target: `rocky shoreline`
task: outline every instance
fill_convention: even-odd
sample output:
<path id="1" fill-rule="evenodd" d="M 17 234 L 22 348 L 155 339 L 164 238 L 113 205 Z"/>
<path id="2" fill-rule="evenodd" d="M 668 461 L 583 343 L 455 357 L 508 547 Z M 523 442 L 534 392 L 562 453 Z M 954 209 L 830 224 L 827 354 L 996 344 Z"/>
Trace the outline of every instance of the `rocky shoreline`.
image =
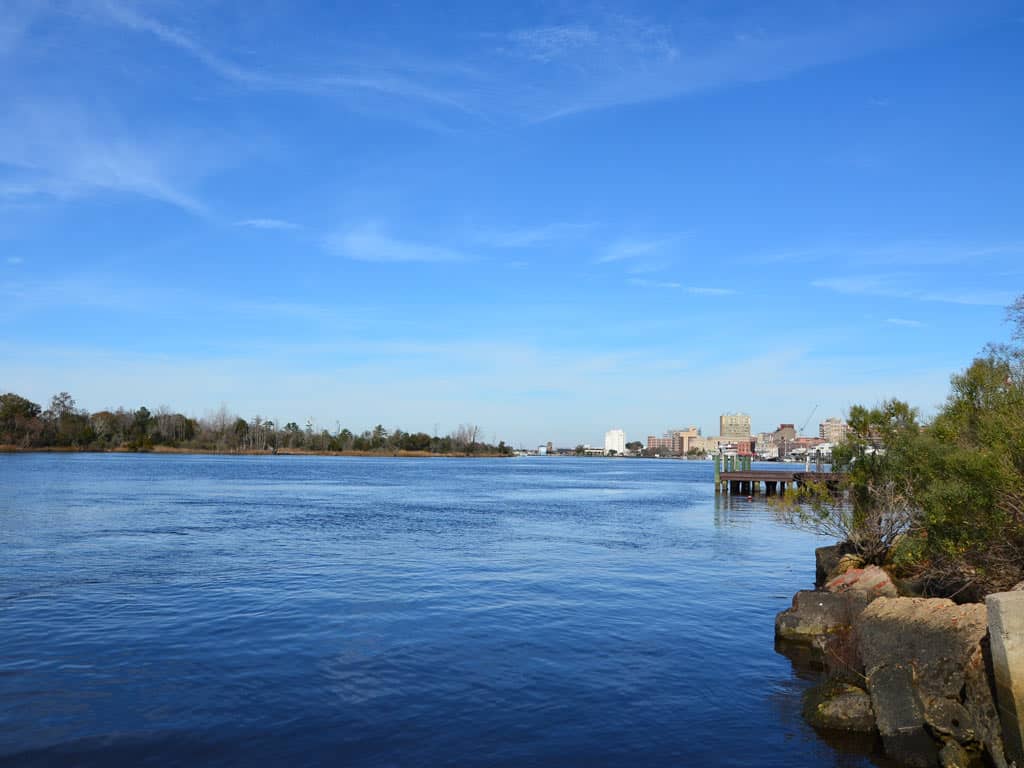
<path id="1" fill-rule="evenodd" d="M 957 604 L 949 599 L 905 596 L 884 568 L 864 565 L 841 545 L 817 549 L 817 588 L 796 593 L 792 606 L 776 617 L 776 647 L 796 664 L 820 670 L 821 680 L 804 698 L 804 716 L 817 730 L 877 735 L 887 757 L 907 766 L 969 768 L 991 765 L 1000 768 L 1023 768 L 1019 707 L 1024 686 L 1024 660 L 1018 647 L 1023 643 L 1024 590 L 988 596 L 986 603 Z"/>

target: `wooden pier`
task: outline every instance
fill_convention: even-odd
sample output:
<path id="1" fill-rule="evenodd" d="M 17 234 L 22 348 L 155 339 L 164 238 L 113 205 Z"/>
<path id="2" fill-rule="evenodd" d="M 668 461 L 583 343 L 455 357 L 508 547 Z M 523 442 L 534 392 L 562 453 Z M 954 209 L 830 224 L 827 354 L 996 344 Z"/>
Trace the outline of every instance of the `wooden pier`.
<path id="1" fill-rule="evenodd" d="M 726 492 L 733 495 L 750 496 L 761 492 L 763 483 L 765 495 L 773 495 L 785 492 L 788 487 L 799 488 L 808 483 L 824 483 L 831 488 L 836 488 L 843 475 L 839 473 L 812 471 L 805 469 L 753 469 L 751 457 L 735 456 L 715 456 L 715 484 L 716 492 Z"/>

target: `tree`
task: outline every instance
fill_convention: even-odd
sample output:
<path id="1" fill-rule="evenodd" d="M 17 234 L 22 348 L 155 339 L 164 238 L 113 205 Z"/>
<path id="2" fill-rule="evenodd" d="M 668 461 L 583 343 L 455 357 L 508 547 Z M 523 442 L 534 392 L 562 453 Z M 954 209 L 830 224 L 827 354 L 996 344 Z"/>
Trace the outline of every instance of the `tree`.
<path id="1" fill-rule="evenodd" d="M 457 450 L 470 454 L 474 452 L 480 431 L 479 426 L 472 424 L 462 424 L 457 429 L 454 435 L 452 435 L 452 442 Z"/>
<path id="2" fill-rule="evenodd" d="M 50 412 L 59 419 L 71 414 L 75 413 L 76 406 L 76 402 L 72 396 L 67 392 L 61 392 L 51 398 Z"/>
<path id="3" fill-rule="evenodd" d="M 853 406 L 847 419 L 853 431 L 848 441 L 833 451 L 834 464 L 849 473 L 843 499 L 817 493 L 801 511 L 787 513 L 795 524 L 812 525 L 846 539 L 871 560 L 886 560 L 903 575 L 918 577 L 933 594 L 979 597 L 993 591 L 1005 590 L 1024 579 L 1024 295 L 1009 308 L 1009 317 L 1014 326 L 1010 344 L 989 345 L 965 370 L 952 376 L 949 396 L 930 424 L 919 425 L 915 409 L 895 399 L 873 408 Z"/>
<path id="4" fill-rule="evenodd" d="M 17 444 L 24 444 L 31 433 L 38 433 L 41 428 L 39 421 L 41 410 L 39 405 L 25 398 L 13 393 L 0 394 L 0 443 Z"/>
<path id="5" fill-rule="evenodd" d="M 821 535 L 831 536 L 849 545 L 866 563 L 880 565 L 885 563 L 892 549 L 913 529 L 918 518 L 918 512 L 910 489 L 893 480 L 886 481 L 880 484 L 870 479 L 864 488 L 864 504 L 859 508 L 821 483 L 811 483 L 796 491 L 789 491 L 776 508 L 777 516 L 789 525 Z"/>
<path id="6" fill-rule="evenodd" d="M 249 424 L 242 417 L 237 417 L 233 424 L 232 429 L 234 440 L 234 447 L 239 448 L 244 448 L 248 446 Z"/>

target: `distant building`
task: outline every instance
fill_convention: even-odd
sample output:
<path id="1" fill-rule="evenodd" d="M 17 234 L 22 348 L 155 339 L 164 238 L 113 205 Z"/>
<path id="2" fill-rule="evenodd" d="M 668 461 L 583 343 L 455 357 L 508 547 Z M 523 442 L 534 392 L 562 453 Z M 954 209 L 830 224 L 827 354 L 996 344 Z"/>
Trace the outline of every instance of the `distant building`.
<path id="1" fill-rule="evenodd" d="M 673 439 L 670 437 L 663 437 L 661 438 L 651 435 L 647 437 L 647 450 L 651 452 L 673 452 Z"/>
<path id="2" fill-rule="evenodd" d="M 829 443 L 834 445 L 844 442 L 851 432 L 851 428 L 846 422 L 839 418 L 833 417 L 827 419 L 819 424 L 819 437 Z"/>
<path id="3" fill-rule="evenodd" d="M 820 438 L 812 437 L 798 437 L 793 442 L 793 451 L 795 452 L 800 451 L 805 452 L 816 449 L 818 447 L 824 444 L 826 441 Z"/>
<path id="4" fill-rule="evenodd" d="M 605 433 L 604 442 L 604 453 L 609 454 L 613 452 L 618 455 L 625 454 L 625 434 L 623 429 L 611 429 Z"/>
<path id="5" fill-rule="evenodd" d="M 754 451 L 759 458 L 773 460 L 780 457 L 779 450 L 779 446 L 775 439 L 775 433 L 761 432 L 756 437 Z"/>
<path id="6" fill-rule="evenodd" d="M 782 440 L 791 441 L 797 437 L 797 432 L 794 424 L 788 423 L 784 423 L 779 425 L 774 434 L 776 441 Z"/>
<path id="7" fill-rule="evenodd" d="M 749 439 L 751 435 L 751 419 L 748 414 L 740 413 L 728 413 L 720 415 L 720 435 L 723 439 L 730 440 L 738 440 Z"/>
<path id="8" fill-rule="evenodd" d="M 665 433 L 665 437 L 670 438 L 672 442 L 671 448 L 674 453 L 681 455 L 687 454 L 694 446 L 691 444 L 693 440 L 701 436 L 701 430 L 694 426 L 690 426 L 685 429 L 673 429 Z"/>

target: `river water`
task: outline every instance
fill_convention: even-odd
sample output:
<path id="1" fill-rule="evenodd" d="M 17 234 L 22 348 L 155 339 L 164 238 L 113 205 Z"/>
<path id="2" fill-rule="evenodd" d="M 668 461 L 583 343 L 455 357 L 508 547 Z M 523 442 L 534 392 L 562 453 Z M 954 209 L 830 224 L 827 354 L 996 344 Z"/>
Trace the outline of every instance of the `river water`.
<path id="1" fill-rule="evenodd" d="M 800 694 L 809 684 L 773 648 L 773 620 L 797 589 L 812 587 L 814 536 L 779 526 L 763 501 L 714 497 L 709 462 L 542 458 L 493 460 L 34 454 L 0 456 L 0 763 L 5 765 L 702 766 L 870 766 L 864 756 L 830 746 L 800 720 Z"/>

